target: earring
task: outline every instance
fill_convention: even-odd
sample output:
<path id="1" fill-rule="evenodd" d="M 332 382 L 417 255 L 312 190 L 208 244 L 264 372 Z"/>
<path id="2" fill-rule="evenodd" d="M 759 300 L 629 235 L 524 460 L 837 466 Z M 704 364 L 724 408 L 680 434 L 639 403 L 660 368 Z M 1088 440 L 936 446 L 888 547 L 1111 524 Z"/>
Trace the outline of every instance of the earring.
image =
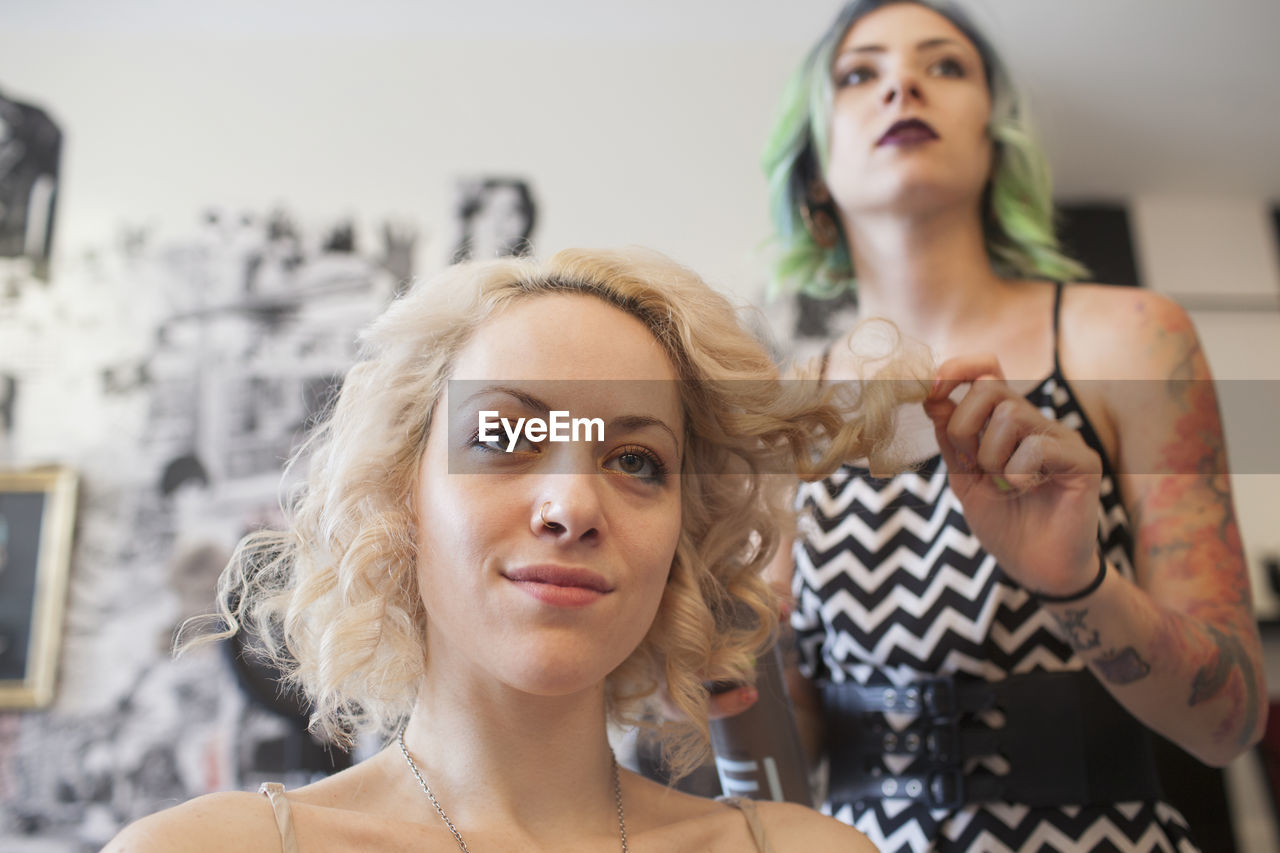
<path id="1" fill-rule="evenodd" d="M 807 200 L 802 202 L 799 209 L 801 217 L 807 230 L 817 246 L 827 250 L 835 248 L 838 242 L 839 234 L 838 228 L 828 207 L 811 208 Z"/>
<path id="2" fill-rule="evenodd" d="M 823 249 L 834 249 L 839 241 L 839 230 L 833 215 L 833 207 L 829 188 L 821 180 L 815 180 L 810 183 L 805 198 L 800 201 L 799 211 L 807 231 L 818 246 Z"/>

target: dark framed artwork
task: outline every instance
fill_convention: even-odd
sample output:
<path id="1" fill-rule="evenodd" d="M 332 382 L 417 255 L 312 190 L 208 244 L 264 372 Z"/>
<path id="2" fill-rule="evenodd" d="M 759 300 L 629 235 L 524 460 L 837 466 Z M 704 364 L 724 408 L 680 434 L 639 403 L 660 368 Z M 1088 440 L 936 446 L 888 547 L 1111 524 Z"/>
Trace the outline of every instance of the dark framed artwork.
<path id="1" fill-rule="evenodd" d="M 53 699 L 74 525 L 77 476 L 67 468 L 49 468 L 29 471 L 0 472 L 0 708 L 38 708 L 49 704 Z"/>
<path id="2" fill-rule="evenodd" d="M 451 256 L 451 263 L 511 256 L 528 256 L 532 251 L 531 239 L 537 220 L 537 208 L 529 182 L 521 178 L 501 177 L 462 178 L 457 185 L 457 201 L 455 215 L 460 234 Z"/>
<path id="3" fill-rule="evenodd" d="M 47 281 L 51 254 L 62 136 L 60 129 L 48 113 L 36 106 L 12 100 L 0 91 L 0 257 L 26 257 L 32 260 L 34 274 Z"/>
<path id="4" fill-rule="evenodd" d="M 1088 280 L 1108 284 L 1128 286 L 1142 286 L 1142 281 L 1128 205 L 1122 202 L 1065 202 L 1057 205 L 1057 235 L 1064 250 L 1071 257 L 1085 264 L 1091 274 Z"/>

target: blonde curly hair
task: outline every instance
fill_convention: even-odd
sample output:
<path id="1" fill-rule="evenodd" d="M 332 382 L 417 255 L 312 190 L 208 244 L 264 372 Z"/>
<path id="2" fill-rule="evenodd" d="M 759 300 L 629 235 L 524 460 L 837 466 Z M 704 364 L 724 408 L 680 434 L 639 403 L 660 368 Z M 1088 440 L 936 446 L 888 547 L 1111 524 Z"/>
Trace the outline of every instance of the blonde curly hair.
<path id="1" fill-rule="evenodd" d="M 312 731 L 345 746 L 360 729 L 391 733 L 411 711 L 425 666 L 426 611 L 416 581 L 417 476 L 435 410 L 456 357 L 486 320 L 517 300 L 564 292 L 592 295 L 643 321 L 669 356 L 678 374 L 685 433 L 682 462 L 682 529 L 656 619 L 638 648 L 606 680 L 609 716 L 621 724 L 636 723 L 642 702 L 661 685 L 687 721 L 665 727 L 666 758 L 676 777 L 695 767 L 707 755 L 707 682 L 752 679 L 755 656 L 765 647 L 776 624 L 776 600 L 760 574 L 776 551 L 789 515 L 786 498 L 796 475 L 812 479 L 833 471 L 842 461 L 866 456 L 893 438 L 893 411 L 905 398 L 922 399 L 928 387 L 868 382 L 852 406 L 814 379 L 781 381 L 767 350 L 744 328 L 731 304 L 690 271 L 656 253 L 632 249 L 617 251 L 566 250 L 545 261 L 506 259 L 452 267 L 430 280 L 418 282 L 362 334 L 362 359 L 347 374 L 335 407 L 289 464 L 308 459 L 308 477 L 285 506 L 287 529 L 257 531 L 244 539 L 220 579 L 218 597 L 223 628 L 207 640 L 247 630 L 259 638 L 265 656 L 310 698 Z"/>

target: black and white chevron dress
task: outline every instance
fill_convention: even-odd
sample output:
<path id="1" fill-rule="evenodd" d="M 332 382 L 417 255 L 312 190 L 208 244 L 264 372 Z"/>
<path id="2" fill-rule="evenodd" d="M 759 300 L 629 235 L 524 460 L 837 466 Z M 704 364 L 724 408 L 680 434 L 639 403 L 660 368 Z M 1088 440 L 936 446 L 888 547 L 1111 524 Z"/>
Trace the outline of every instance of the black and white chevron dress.
<path id="1" fill-rule="evenodd" d="M 967 527 L 959 501 L 949 487 L 942 458 L 935 457 L 913 472 L 886 479 L 871 478 L 865 469 L 848 465 L 826 480 L 800 486 L 801 529 L 796 551 L 794 624 L 804 673 L 815 680 L 900 685 L 938 674 L 965 673 L 992 680 L 1036 670 L 1071 670 L 1083 667 L 1050 618 L 1024 590 L 1006 578 Z M 1196 851 L 1181 813 L 1164 802 L 1134 802 L 1097 806 L 1032 807 L 1001 803 L 970 804 L 954 811 L 933 809 L 908 800 L 887 799 L 857 802 L 828 802 L 823 810 L 864 832 L 883 853 L 902 851 L 1032 851 L 1051 850 Z M 1044 414 L 1080 431 L 1104 461 L 1098 535 L 1112 566 L 1132 578 L 1132 531 L 1103 448 L 1056 363 L 1053 373 L 1027 396 Z M 882 757 L 885 773 L 902 773 L 913 759 L 909 756 Z M 913 721 L 894 714 L 885 723 L 898 731 Z"/>

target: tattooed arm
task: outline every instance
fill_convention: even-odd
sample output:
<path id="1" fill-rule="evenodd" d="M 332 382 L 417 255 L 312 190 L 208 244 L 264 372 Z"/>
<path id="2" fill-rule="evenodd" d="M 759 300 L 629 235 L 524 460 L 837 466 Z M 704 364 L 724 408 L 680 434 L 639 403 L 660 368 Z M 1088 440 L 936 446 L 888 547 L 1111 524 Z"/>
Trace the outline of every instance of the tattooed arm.
<path id="1" fill-rule="evenodd" d="M 1113 694 L 1138 718 L 1210 765 L 1224 765 L 1259 739 L 1266 716 L 1266 699 L 1255 632 L 1251 649 L 1247 629 L 1225 629 L 1160 605 L 1134 585 L 1111 576 L 1098 593 L 1075 605 L 1047 605 L 1071 644 Z"/>
<path id="2" fill-rule="evenodd" d="M 1079 602 L 1046 605 L 1078 653 L 1115 697 L 1139 719 L 1209 764 L 1225 764 L 1258 739 L 1265 721 L 1267 697 L 1241 542 L 1231 502 L 1220 419 L 1208 367 L 1186 313 L 1166 299 L 1148 292 L 1079 286 L 1064 300 L 1063 367 L 1118 470 L 1122 495 L 1136 529 L 1136 584 L 1110 570 L 1101 586 Z M 943 365 L 927 408 L 970 527 L 1009 575 L 1026 588 L 1051 596 L 1069 595 L 1087 587 L 1099 570 L 1096 540 L 1101 462 L 1075 431 L 1048 421 L 1003 383 L 998 363 L 991 356 L 955 359 Z M 958 403 L 947 399 L 955 388 L 970 383 Z"/>
<path id="3" fill-rule="evenodd" d="M 1182 308 L 1155 294 L 1083 288 L 1075 312 L 1078 326 L 1092 325 L 1092 334 L 1110 334 L 1106 365 L 1082 363 L 1086 375 L 1122 379 L 1092 383 L 1093 403 L 1118 467 L 1121 493 L 1134 525 L 1136 584 L 1115 585 L 1073 606 L 1050 607 L 1079 652 L 1121 702 L 1152 727 L 1210 764 L 1224 764 L 1258 740 L 1264 727 L 1268 700 L 1243 548 L 1233 508 L 1224 439 L 1212 377 L 1191 322 Z M 1077 645 L 1081 640 L 1097 642 L 1094 649 Z"/>

